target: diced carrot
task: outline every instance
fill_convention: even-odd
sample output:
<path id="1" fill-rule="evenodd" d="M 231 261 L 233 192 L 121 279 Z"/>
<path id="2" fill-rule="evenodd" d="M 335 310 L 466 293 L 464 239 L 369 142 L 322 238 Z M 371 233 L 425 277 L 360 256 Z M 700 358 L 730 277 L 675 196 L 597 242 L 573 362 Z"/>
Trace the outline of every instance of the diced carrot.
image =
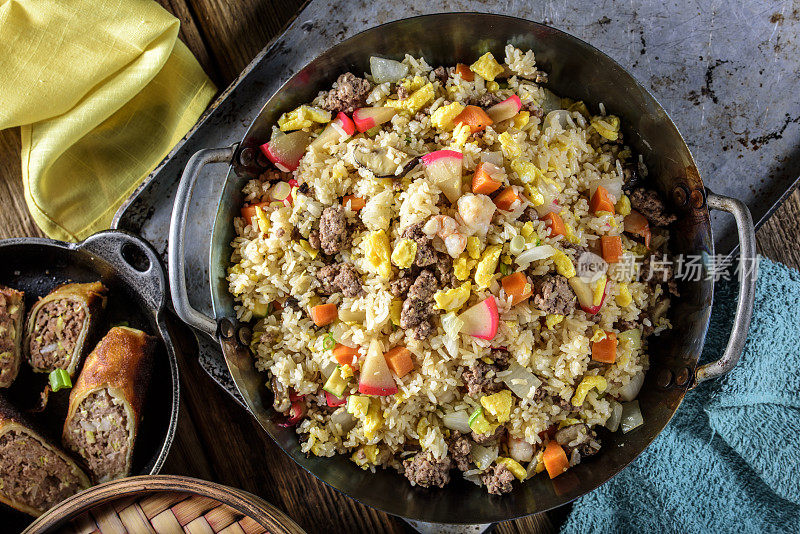
<path id="1" fill-rule="evenodd" d="M 311 317 L 316 326 L 324 326 L 329 324 L 336 320 L 338 316 L 338 310 L 336 305 L 332 303 L 323 304 L 317 305 L 311 308 Z"/>
<path id="2" fill-rule="evenodd" d="M 355 360 L 358 356 L 358 348 L 352 348 L 342 344 L 337 343 L 333 350 L 333 355 L 336 361 L 341 365 L 348 365 L 353 366 Z"/>
<path id="3" fill-rule="evenodd" d="M 622 242 L 620 236 L 601 236 L 602 255 L 604 260 L 609 263 L 615 263 L 619 262 L 622 254 Z"/>
<path id="4" fill-rule="evenodd" d="M 493 200 L 497 208 L 506 211 L 512 211 L 512 206 L 516 201 L 520 201 L 520 198 L 515 189 L 511 187 L 507 187 L 500 192 Z"/>
<path id="5" fill-rule="evenodd" d="M 412 358 L 412 353 L 405 346 L 396 346 L 388 351 L 384 354 L 387 364 L 391 371 L 395 373 L 398 377 L 402 377 L 409 373 L 415 367 Z"/>
<path id="6" fill-rule="evenodd" d="M 264 208 L 269 205 L 270 201 L 268 201 L 258 203 L 244 206 L 241 209 L 241 216 L 246 219 L 248 223 L 252 223 L 253 218 L 256 214 L 256 207 Z"/>
<path id="7" fill-rule="evenodd" d="M 474 74 L 467 65 L 459 63 L 456 66 L 456 73 L 458 73 L 464 81 L 470 82 L 474 81 Z"/>
<path id="8" fill-rule="evenodd" d="M 544 220 L 549 227 L 551 231 L 550 236 L 552 237 L 560 235 L 566 235 L 566 227 L 563 221 L 559 215 L 555 212 L 551 212 L 540 219 Z"/>
<path id="9" fill-rule="evenodd" d="M 472 192 L 475 194 L 480 194 L 489 195 L 498 189 L 502 184 L 498 181 L 493 179 L 485 169 L 485 164 L 481 163 L 476 169 L 472 181 Z"/>
<path id="10" fill-rule="evenodd" d="M 484 110 L 478 106 L 468 105 L 464 109 L 460 114 L 456 116 L 452 121 L 456 124 L 463 123 L 470 127 L 472 133 L 478 132 L 484 130 L 486 126 L 493 124 L 492 120 Z"/>
<path id="11" fill-rule="evenodd" d="M 357 197 L 353 195 L 347 195 L 343 197 L 342 205 L 346 205 L 349 200 L 350 202 L 350 206 L 353 211 L 358 211 L 364 207 L 366 203 L 366 200 L 360 197 Z"/>
<path id="12" fill-rule="evenodd" d="M 604 363 L 614 363 L 616 359 L 616 351 L 618 343 L 616 333 L 612 332 L 606 332 L 606 338 L 592 343 L 592 360 Z"/>
<path id="13" fill-rule="evenodd" d="M 548 442 L 542 456 L 542 460 L 551 480 L 564 473 L 569 467 L 569 463 L 565 451 L 557 441 L 553 440 Z"/>
<path id="14" fill-rule="evenodd" d="M 615 213 L 614 203 L 612 201 L 607 190 L 602 186 L 598 186 L 590 201 L 590 210 L 592 213 L 605 212 Z"/>
<path id="15" fill-rule="evenodd" d="M 512 305 L 515 305 L 527 299 L 532 293 L 532 286 L 524 273 L 520 271 L 507 276 L 501 279 L 501 283 L 506 295 L 512 296 Z"/>

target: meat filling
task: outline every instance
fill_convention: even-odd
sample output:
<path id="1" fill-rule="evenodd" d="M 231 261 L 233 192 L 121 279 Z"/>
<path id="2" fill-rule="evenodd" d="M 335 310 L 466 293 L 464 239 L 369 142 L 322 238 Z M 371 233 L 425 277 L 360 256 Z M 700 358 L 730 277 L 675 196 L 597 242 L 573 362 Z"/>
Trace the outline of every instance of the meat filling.
<path id="1" fill-rule="evenodd" d="M 23 293 L 10 289 L 0 287 L 0 387 L 6 387 L 11 384 L 17 372 L 19 357 L 19 342 L 22 335 L 21 326 L 23 311 L 22 299 Z"/>
<path id="2" fill-rule="evenodd" d="M 107 390 L 103 389 L 87 396 L 81 403 L 75 416 L 70 421 L 65 435 L 66 445 L 82 457 L 96 480 L 102 482 L 125 476 L 128 451 L 128 419 L 124 407 L 119 400 L 111 396 Z"/>
<path id="3" fill-rule="evenodd" d="M 30 343 L 30 362 L 33 367 L 40 370 L 66 369 L 68 365 L 87 317 L 86 312 L 82 304 L 73 300 L 63 299 L 49 302 L 43 305 L 38 311 Z"/>
<path id="4" fill-rule="evenodd" d="M 0 436 L 0 480 L 2 484 L 0 491 L 12 499 L 38 510 L 44 511 L 61 501 L 81 491 L 83 486 L 72 465 L 48 448 L 35 437 L 13 430 Z"/>

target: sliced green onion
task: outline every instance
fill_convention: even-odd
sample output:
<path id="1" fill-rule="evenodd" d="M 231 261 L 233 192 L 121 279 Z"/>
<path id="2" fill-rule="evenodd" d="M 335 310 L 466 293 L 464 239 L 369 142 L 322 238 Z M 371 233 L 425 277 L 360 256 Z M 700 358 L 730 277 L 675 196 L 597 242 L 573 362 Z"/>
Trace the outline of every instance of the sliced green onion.
<path id="1" fill-rule="evenodd" d="M 129 327 L 130 325 L 128 321 L 120 321 L 110 325 L 113 327 Z"/>
<path id="2" fill-rule="evenodd" d="M 323 342 L 323 346 L 324 350 L 331 350 L 335 347 L 336 343 L 332 333 L 328 333 L 325 337 Z"/>
<path id="3" fill-rule="evenodd" d="M 525 243 L 525 239 L 522 235 L 518 235 L 511 239 L 509 247 L 511 254 L 517 255 L 524 250 Z"/>
<path id="4" fill-rule="evenodd" d="M 62 389 L 67 389 L 72 388 L 72 383 L 71 379 L 69 375 L 65 370 L 61 369 L 56 369 L 49 374 L 49 380 L 51 391 L 56 392 Z"/>
<path id="5" fill-rule="evenodd" d="M 503 276 L 506 276 L 510 274 L 511 270 L 509 265 L 501 262 L 499 267 L 500 271 Z"/>

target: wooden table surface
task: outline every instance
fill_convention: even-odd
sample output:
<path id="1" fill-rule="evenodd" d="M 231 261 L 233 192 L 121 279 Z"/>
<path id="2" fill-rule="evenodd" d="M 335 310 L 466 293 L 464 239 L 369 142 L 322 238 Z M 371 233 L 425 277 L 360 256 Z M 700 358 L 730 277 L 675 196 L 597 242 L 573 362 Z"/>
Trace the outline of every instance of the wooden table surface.
<path id="1" fill-rule="evenodd" d="M 181 415 L 176 438 L 163 472 L 186 475 L 219 482 L 260 495 L 286 512 L 308 532 L 411 532 L 410 528 L 402 521 L 362 505 L 337 493 L 300 469 L 274 444 L 253 419 L 210 379 L 197 364 L 195 343 L 181 328 L 176 328 L 182 381 Z M 268 41 L 281 32 L 305 4 L 304 0 L 157 0 L 182 22 L 180 35 L 221 90 L 228 85 Z M 24 202 L 20 165 L 20 135 L 18 129 L 0 131 L 0 238 L 43 235 L 31 219 Z M 800 254 L 797 237 L 800 233 L 800 193 L 796 191 L 757 233 L 758 253 L 795 267 L 800 267 Z M 564 510 L 498 525 L 496 532 L 554 532 L 564 517 Z"/>

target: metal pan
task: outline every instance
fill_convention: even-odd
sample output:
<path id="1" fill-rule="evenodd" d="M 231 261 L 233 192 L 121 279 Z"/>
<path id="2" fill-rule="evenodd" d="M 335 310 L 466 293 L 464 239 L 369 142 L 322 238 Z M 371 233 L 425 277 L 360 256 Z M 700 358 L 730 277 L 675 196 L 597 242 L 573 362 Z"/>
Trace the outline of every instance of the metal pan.
<path id="1" fill-rule="evenodd" d="M 153 371 L 133 456 L 132 475 L 146 475 L 159 473 L 171 446 L 178 419 L 179 395 L 179 375 L 173 344 L 165 324 L 166 286 L 165 274 L 158 255 L 148 243 L 127 232 L 109 231 L 96 234 L 80 243 L 66 243 L 47 239 L 21 238 L 0 241 L 0 283 L 24 291 L 27 310 L 40 297 L 45 295 L 58 285 L 68 282 L 88 282 L 100 280 L 109 289 L 107 306 L 96 337 L 88 343 L 92 348 L 112 324 L 126 323 L 159 338 Z M 66 401 L 70 391 L 52 393 L 45 413 L 30 416 L 55 443 L 60 443 L 61 430 L 66 412 Z M 32 518 L 2 506 L 0 515 L 8 531 L 20 531 Z M 42 376 L 22 376 L 26 365 L 23 361 L 19 379 L 8 391 L 10 399 L 20 399 L 26 392 L 18 391 L 26 386 L 37 387 Z"/>
<path id="2" fill-rule="evenodd" d="M 644 157 L 655 185 L 670 202 L 679 219 L 674 226 L 671 247 L 674 253 L 714 256 L 709 208 L 730 212 L 735 218 L 743 257 L 752 258 L 755 253 L 754 229 L 749 211 L 742 202 L 706 191 L 688 147 L 662 107 L 632 76 L 605 54 L 573 36 L 537 23 L 511 17 L 472 13 L 421 16 L 372 28 L 329 49 L 292 77 L 266 104 L 239 145 L 196 152 L 183 173 L 172 215 L 169 248 L 170 283 L 175 310 L 185 322 L 219 339 L 232 377 L 249 409 L 274 440 L 301 466 L 333 487 L 370 506 L 414 520 L 445 523 L 486 523 L 507 520 L 561 506 L 606 482 L 638 456 L 665 427 L 689 389 L 703 381 L 723 375 L 735 365 L 741 353 L 752 313 L 755 273 L 747 272 L 742 278 L 734 330 L 724 354 L 716 362 L 697 367 L 709 322 L 714 287 L 711 278 L 681 284 L 681 298 L 674 302 L 671 318 L 674 328 L 651 347 L 651 366 L 639 399 L 646 424 L 624 435 L 618 433 L 602 435 L 604 445 L 600 454 L 553 480 L 536 476 L 499 499 L 464 480 L 455 480 L 443 490 L 428 490 L 412 487 L 394 471 L 364 472 L 344 457 L 327 458 L 305 457 L 293 430 L 281 429 L 273 421 L 274 414 L 263 377 L 254 370 L 252 359 L 241 340 L 248 340 L 248 327 L 237 324 L 225 277 L 233 234 L 232 220 L 241 204 L 240 188 L 251 175 L 261 171 L 255 147 L 264 142 L 280 114 L 312 98 L 344 71 L 367 72 L 369 55 L 402 58 L 405 53 L 424 57 L 432 65 L 468 62 L 490 49 L 500 56 L 505 43 L 535 50 L 537 61 L 549 75 L 548 87 L 558 94 L 586 101 L 595 108 L 600 103 L 623 120 L 625 140 Z M 184 259 L 184 224 L 195 179 L 203 166 L 216 161 L 231 165 L 210 239 L 210 288 L 215 317 L 209 317 L 192 308 L 187 297 Z M 478 40 L 474 28 L 481 28 Z"/>

